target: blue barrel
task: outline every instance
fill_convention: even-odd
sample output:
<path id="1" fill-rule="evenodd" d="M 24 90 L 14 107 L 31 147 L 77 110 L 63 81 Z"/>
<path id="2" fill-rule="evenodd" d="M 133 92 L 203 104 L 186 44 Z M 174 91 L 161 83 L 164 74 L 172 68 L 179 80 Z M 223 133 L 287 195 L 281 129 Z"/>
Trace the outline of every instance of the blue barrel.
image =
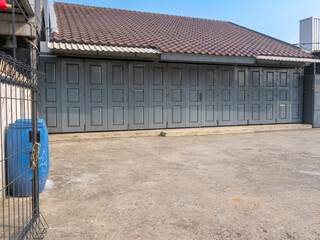
<path id="1" fill-rule="evenodd" d="M 30 165 L 30 159 L 32 147 L 32 143 L 29 140 L 29 133 L 32 127 L 31 123 L 31 119 L 19 119 L 14 123 L 9 125 L 6 140 L 6 169 L 7 183 L 9 186 L 10 195 L 20 197 L 32 196 L 32 182 L 33 174 Z M 38 159 L 39 173 L 39 192 L 41 193 L 45 186 L 46 180 L 48 179 L 49 167 L 49 155 L 48 132 L 44 119 L 38 119 L 37 124 L 40 135 L 40 147 Z"/>

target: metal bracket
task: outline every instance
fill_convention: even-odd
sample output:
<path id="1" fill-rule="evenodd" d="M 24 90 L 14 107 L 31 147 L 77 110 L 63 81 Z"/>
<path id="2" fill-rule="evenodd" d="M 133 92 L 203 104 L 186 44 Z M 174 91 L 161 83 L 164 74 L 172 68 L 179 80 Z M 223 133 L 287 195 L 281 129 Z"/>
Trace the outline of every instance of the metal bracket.
<path id="1" fill-rule="evenodd" d="M 37 135 L 35 143 L 36 142 L 38 143 L 41 142 L 41 138 L 40 131 L 37 131 Z M 29 142 L 32 142 L 32 131 L 29 131 Z"/>

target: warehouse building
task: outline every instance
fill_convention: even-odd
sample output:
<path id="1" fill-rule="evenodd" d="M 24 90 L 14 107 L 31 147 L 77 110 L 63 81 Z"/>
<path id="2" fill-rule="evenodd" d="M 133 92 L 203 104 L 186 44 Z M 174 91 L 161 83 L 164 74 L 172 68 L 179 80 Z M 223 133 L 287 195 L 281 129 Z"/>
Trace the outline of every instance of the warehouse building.
<path id="1" fill-rule="evenodd" d="M 47 73 L 47 79 L 42 83 L 40 95 L 40 116 L 45 119 L 50 132 L 77 132 L 194 127 L 263 124 L 304 123 L 304 68 L 320 62 L 314 55 L 297 47 L 230 22 L 132 11 L 59 3 L 50 4 L 45 14 L 46 28 L 51 30 L 46 36 L 46 41 L 41 42 L 40 64 L 41 70 Z"/>

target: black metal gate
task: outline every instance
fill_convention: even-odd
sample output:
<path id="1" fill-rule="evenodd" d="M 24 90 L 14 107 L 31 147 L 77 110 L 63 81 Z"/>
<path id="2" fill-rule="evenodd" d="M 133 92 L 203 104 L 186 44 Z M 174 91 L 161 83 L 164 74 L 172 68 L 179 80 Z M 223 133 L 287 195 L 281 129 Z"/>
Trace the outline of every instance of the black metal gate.
<path id="1" fill-rule="evenodd" d="M 37 113 L 39 79 L 46 76 L 37 70 L 7 55 L 0 53 L 0 97 L 1 101 L 0 106 L 0 176 L 1 187 L 0 194 L 0 217 L 2 221 L 0 223 L 0 239 L 42 239 L 48 226 L 45 220 L 39 210 L 39 183 L 38 160 L 37 127 Z M 13 131 L 14 124 L 20 120 L 29 121 L 19 133 L 18 130 Z M 22 134 L 21 132 L 28 132 L 28 134 Z M 29 196 L 26 192 L 30 192 Z"/>

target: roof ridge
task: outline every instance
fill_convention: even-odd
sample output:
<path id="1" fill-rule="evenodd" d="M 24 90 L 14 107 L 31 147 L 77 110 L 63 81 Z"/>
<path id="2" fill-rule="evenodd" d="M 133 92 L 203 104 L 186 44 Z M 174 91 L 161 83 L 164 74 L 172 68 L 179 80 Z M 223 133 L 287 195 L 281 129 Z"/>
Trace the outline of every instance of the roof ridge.
<path id="1" fill-rule="evenodd" d="M 126 12 L 139 13 L 151 15 L 162 16 L 167 16 L 179 18 L 188 19 L 201 20 L 217 22 L 231 23 L 230 21 L 220 20 L 211 19 L 196 17 L 191 17 L 178 15 L 170 14 L 159 13 L 147 12 L 143 11 L 131 10 L 115 8 L 103 7 L 87 5 L 82 4 L 68 3 L 64 2 L 54 1 L 54 4 L 69 5 L 84 7 L 88 7 L 98 9 L 106 9 L 119 11 Z"/>

